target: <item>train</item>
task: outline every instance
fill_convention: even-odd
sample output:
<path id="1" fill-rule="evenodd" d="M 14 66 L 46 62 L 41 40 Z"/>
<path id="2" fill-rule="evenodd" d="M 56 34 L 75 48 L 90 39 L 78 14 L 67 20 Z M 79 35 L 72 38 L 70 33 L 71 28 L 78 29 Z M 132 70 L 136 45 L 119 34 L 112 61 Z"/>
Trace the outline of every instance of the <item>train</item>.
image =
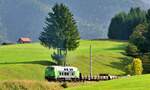
<path id="1" fill-rule="evenodd" d="M 107 74 L 100 74 L 96 76 L 90 76 L 86 75 L 88 76 L 83 76 L 77 67 L 67 66 L 48 66 L 47 68 L 46 66 L 45 73 L 45 79 L 49 81 L 61 81 L 59 82 L 64 81 L 99 81 L 116 79 L 121 78 L 118 76 L 114 76 Z"/>
<path id="2" fill-rule="evenodd" d="M 80 76 L 80 72 L 78 68 L 69 66 L 48 66 L 45 70 L 45 79 L 49 81 L 64 81 L 65 80 L 66 81 L 79 80 Z"/>

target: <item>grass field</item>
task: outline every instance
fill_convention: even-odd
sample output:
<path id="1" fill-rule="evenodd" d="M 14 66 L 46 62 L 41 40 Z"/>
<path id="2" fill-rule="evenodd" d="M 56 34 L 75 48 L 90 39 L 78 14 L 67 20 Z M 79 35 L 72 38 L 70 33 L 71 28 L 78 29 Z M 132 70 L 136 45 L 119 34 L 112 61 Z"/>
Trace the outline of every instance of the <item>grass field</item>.
<path id="1" fill-rule="evenodd" d="M 43 81 L 35 81 L 31 80 L 33 81 L 29 80 L 8 80 L 4 81 L 0 81 L 0 90 L 63 90 L 63 87 L 61 87 L 61 84 L 52 82 L 50 83 Z"/>
<path id="2" fill-rule="evenodd" d="M 0 46 L 0 80 L 12 80 L 16 79 L 23 80 L 44 80 L 44 70 L 46 66 L 52 64 L 50 55 L 53 51 L 46 48 L 45 48 L 38 43 L 34 43 L 32 44 L 23 44 L 4 46 Z M 89 45 L 92 44 L 92 48 L 93 66 L 93 74 L 95 75 L 101 73 L 106 73 L 118 75 L 122 75 L 125 74 L 124 69 L 124 62 L 125 62 L 129 61 L 125 59 L 126 57 L 120 53 L 125 51 L 123 49 L 125 48 L 126 44 L 125 42 L 107 41 L 91 41 L 81 40 L 80 46 L 77 50 L 69 52 L 67 59 L 68 64 L 70 64 L 79 68 L 81 72 L 85 75 L 90 74 L 88 73 L 89 67 Z"/>
<path id="3" fill-rule="evenodd" d="M 142 76 L 136 76 L 128 78 L 124 78 L 116 80 L 102 82 L 96 83 L 92 85 L 84 85 L 71 88 L 65 89 L 68 90 L 150 90 L 150 84 L 149 86 L 150 80 L 150 75 L 144 75 Z"/>

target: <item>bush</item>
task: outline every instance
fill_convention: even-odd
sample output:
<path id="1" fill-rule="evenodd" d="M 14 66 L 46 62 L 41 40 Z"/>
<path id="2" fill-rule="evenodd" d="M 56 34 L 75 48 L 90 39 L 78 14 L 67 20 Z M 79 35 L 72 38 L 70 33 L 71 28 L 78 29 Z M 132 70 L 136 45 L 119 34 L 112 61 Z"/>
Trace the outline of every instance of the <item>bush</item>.
<path id="1" fill-rule="evenodd" d="M 134 58 L 133 63 L 133 70 L 135 75 L 141 75 L 143 71 L 142 63 L 140 59 L 138 58 Z"/>
<path id="2" fill-rule="evenodd" d="M 133 44 L 129 44 L 126 49 L 126 52 L 128 56 L 137 56 L 138 54 L 138 48 Z"/>
<path id="3" fill-rule="evenodd" d="M 149 70 L 150 64 L 150 53 L 148 53 L 144 55 L 143 56 L 142 58 L 144 71 L 143 72 L 147 74 L 148 73 L 150 73 L 150 68 Z"/>
<path id="4" fill-rule="evenodd" d="M 64 88 L 68 88 L 68 86 L 66 82 L 64 82 L 61 86 Z"/>
<path id="5" fill-rule="evenodd" d="M 126 66 L 125 69 L 127 74 L 133 75 L 133 66 L 134 65 L 130 64 Z"/>

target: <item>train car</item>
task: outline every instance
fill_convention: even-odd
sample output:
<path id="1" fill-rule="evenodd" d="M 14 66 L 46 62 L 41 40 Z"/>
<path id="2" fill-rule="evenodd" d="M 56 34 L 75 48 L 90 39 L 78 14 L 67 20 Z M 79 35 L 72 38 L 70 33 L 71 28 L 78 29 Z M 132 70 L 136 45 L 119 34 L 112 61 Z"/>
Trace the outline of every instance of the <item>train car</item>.
<path id="1" fill-rule="evenodd" d="M 79 75 L 80 73 L 78 69 L 79 68 L 67 66 L 48 66 L 45 70 L 45 79 L 47 79 L 49 81 L 59 81 L 66 80 L 64 81 L 71 80 L 78 80 L 79 79 Z"/>

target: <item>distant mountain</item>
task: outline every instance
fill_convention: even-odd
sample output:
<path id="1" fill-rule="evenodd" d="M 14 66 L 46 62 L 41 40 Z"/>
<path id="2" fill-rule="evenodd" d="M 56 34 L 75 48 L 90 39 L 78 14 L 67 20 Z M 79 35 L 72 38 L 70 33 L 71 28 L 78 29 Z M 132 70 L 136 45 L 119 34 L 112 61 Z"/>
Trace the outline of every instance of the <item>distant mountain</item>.
<path id="1" fill-rule="evenodd" d="M 51 7 L 56 3 L 64 3 L 70 8 L 74 15 L 78 25 L 79 31 L 81 35 L 81 38 L 86 39 L 103 38 L 107 38 L 107 31 L 111 18 L 117 13 L 121 11 L 127 11 L 132 7 L 140 7 L 144 9 L 148 8 L 148 3 L 147 5 L 148 0 L 0 0 L 0 33 L 4 35 L 3 36 L 7 37 L 7 40 L 11 41 L 15 41 L 20 37 L 26 36 L 27 37 L 31 37 L 34 41 L 38 40 L 39 34 L 41 32 L 44 25 L 45 17 L 46 17 L 48 12 L 51 11 Z"/>

